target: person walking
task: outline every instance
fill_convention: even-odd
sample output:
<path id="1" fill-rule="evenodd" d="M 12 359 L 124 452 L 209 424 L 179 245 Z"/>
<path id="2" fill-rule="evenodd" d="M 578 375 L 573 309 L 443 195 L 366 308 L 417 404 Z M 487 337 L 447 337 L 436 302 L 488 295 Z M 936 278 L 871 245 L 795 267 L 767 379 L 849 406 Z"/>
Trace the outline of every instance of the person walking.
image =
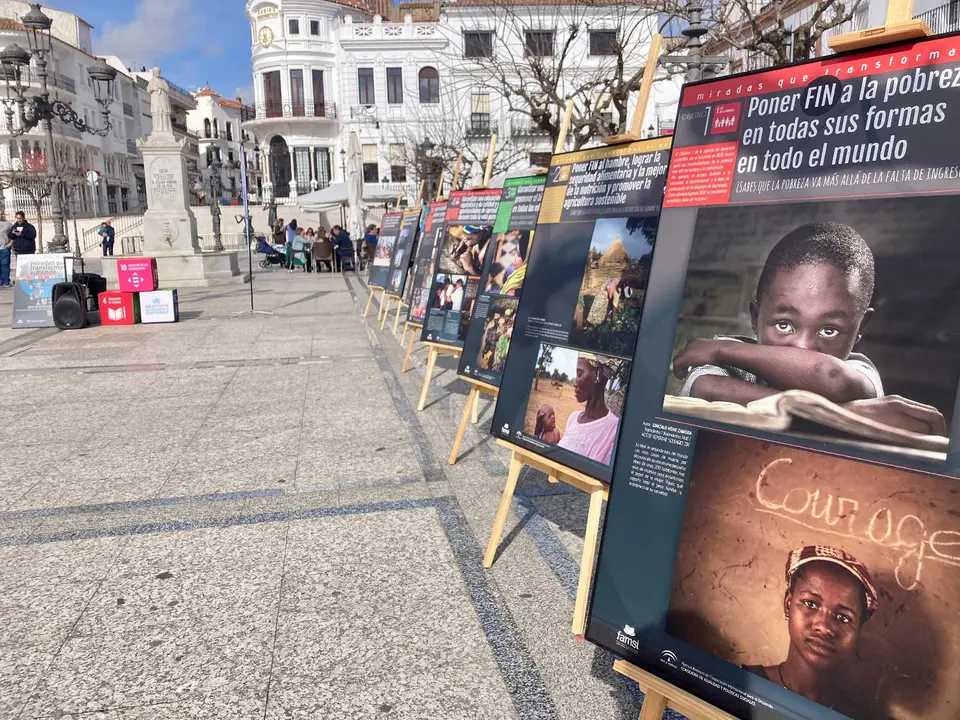
<path id="1" fill-rule="evenodd" d="M 109 220 L 103 222 L 97 232 L 101 238 L 102 252 L 103 257 L 113 256 L 114 243 L 115 239 L 115 230 L 110 224 Z"/>
<path id="2" fill-rule="evenodd" d="M 0 287 L 8 288 L 12 286 L 10 279 L 10 274 L 11 256 L 13 243 L 12 239 L 8 238 L 7 232 L 13 225 L 6 219 L 5 210 L 0 210 Z"/>
<path id="3" fill-rule="evenodd" d="M 15 214 L 15 223 L 7 230 L 7 238 L 12 241 L 12 249 L 17 255 L 32 254 L 36 254 L 36 242 L 37 232 L 35 226 L 28 222 L 23 211 L 17 211 Z"/>

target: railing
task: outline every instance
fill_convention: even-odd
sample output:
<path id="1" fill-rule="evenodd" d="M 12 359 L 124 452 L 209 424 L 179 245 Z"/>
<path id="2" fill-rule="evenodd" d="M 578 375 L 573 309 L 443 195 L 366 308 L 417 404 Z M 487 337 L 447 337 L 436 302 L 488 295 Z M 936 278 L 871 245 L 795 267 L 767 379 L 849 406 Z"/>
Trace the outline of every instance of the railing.
<path id="1" fill-rule="evenodd" d="M 59 72 L 53 72 L 52 75 L 53 83 L 56 88 L 64 90 L 72 94 L 76 94 L 76 85 L 73 79 Z"/>
<path id="2" fill-rule="evenodd" d="M 960 29 L 960 3 L 949 3 L 915 15 L 915 19 L 924 20 L 935 34 L 950 32 Z"/>
<path id="3" fill-rule="evenodd" d="M 138 155 L 139 152 L 135 141 L 127 138 L 126 142 L 126 146 L 128 154 L 134 156 Z"/>
<path id="4" fill-rule="evenodd" d="M 376 40 L 387 38 L 419 38 L 434 37 L 440 34 L 436 25 L 432 23 L 399 23 L 376 22 L 372 23 L 354 24 L 345 28 L 346 37 L 353 39 Z"/>
<path id="5" fill-rule="evenodd" d="M 140 235 L 139 235 L 121 237 L 121 255 L 137 255 L 142 254 L 143 236 Z"/>
<path id="6" fill-rule="evenodd" d="M 221 233 L 221 243 L 225 251 L 240 250 L 246 248 L 244 232 L 230 232 L 228 233 Z M 213 233 L 198 234 L 198 240 L 201 252 L 214 252 L 215 244 L 215 237 Z"/>
<path id="7" fill-rule="evenodd" d="M 123 113 L 125 116 L 133 118 L 134 117 L 132 104 L 124 102 L 122 104 Z"/>
<path id="8" fill-rule="evenodd" d="M 54 133 L 67 137 L 75 139 L 81 139 L 81 133 L 76 127 L 71 124 L 63 122 L 55 119 L 52 123 L 52 128 Z"/>
<path id="9" fill-rule="evenodd" d="M 378 120 L 378 114 L 376 105 L 363 104 L 365 105 L 359 105 L 351 106 L 350 111 L 351 119 L 372 124 L 375 124 Z"/>
<path id="10" fill-rule="evenodd" d="M 246 121 L 255 119 L 257 117 L 255 108 L 250 105 L 242 105 L 239 110 L 241 123 Z"/>
<path id="11" fill-rule="evenodd" d="M 496 122 L 482 122 L 468 121 L 465 130 L 466 137 L 489 137 L 493 134 L 498 132 L 498 126 Z"/>
<path id="12" fill-rule="evenodd" d="M 312 103 L 269 103 L 257 103 L 255 110 L 256 119 L 307 117 L 336 119 L 337 115 L 337 109 L 335 104 Z"/>
<path id="13" fill-rule="evenodd" d="M 549 132 L 541 128 L 529 120 L 510 120 L 511 135 L 515 137 L 532 136 L 540 136 L 549 135 Z"/>
<path id="14" fill-rule="evenodd" d="M 116 236 L 142 226 L 143 220 L 143 215 L 139 213 L 128 215 L 121 215 L 111 218 L 111 224 L 114 229 Z M 101 227 L 98 225 L 82 232 L 82 243 L 83 253 L 99 245 L 101 240 L 97 232 Z"/>

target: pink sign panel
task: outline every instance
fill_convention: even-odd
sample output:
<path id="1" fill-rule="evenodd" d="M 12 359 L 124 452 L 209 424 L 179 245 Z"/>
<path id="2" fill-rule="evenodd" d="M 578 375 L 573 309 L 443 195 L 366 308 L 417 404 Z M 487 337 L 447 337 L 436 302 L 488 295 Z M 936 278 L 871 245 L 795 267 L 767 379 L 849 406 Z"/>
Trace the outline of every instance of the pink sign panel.
<path id="1" fill-rule="evenodd" d="M 120 292 L 147 292 L 156 290 L 158 286 L 158 277 L 156 260 L 152 258 L 121 258 L 117 262 L 119 288 Z"/>

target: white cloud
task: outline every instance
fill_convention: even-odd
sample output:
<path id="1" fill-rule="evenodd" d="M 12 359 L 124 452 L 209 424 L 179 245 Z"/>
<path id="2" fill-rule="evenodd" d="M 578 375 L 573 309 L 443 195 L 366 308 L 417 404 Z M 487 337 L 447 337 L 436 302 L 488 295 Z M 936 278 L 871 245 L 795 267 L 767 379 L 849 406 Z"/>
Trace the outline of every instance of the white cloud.
<path id="1" fill-rule="evenodd" d="M 128 21 L 119 23 L 108 22 L 97 39 L 96 51 L 101 54 L 112 54 L 135 66 L 158 64 L 164 58 L 174 54 L 192 44 L 204 30 L 195 9 L 195 4 L 187 0 L 140 0 L 135 10 L 133 18 Z"/>

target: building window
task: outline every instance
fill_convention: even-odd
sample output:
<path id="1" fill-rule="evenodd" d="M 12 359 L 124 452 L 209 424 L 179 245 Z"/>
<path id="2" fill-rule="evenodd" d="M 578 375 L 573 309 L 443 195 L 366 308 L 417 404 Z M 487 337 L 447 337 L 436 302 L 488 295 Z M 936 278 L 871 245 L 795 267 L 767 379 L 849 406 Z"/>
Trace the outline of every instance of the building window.
<path id="1" fill-rule="evenodd" d="M 310 20 L 310 34 L 313 36 L 320 36 L 320 22 L 316 20 Z"/>
<path id="2" fill-rule="evenodd" d="M 388 104 L 403 104 L 403 93 L 402 72 L 402 68 L 386 68 L 387 94 L 387 100 Z"/>
<path id="3" fill-rule="evenodd" d="M 364 144 L 362 147 L 363 173 L 363 182 L 379 183 L 379 172 L 378 149 L 377 144 Z"/>
<path id="4" fill-rule="evenodd" d="M 527 54 L 536 57 L 547 57 L 553 55 L 554 43 L 554 31 L 532 30 L 527 30 L 525 36 L 525 49 Z"/>
<path id="5" fill-rule="evenodd" d="M 211 124 L 209 118 L 205 118 L 203 122 L 204 130 L 204 138 L 211 138 L 212 135 L 211 130 Z"/>
<path id="6" fill-rule="evenodd" d="M 305 114 L 305 103 L 303 79 L 303 73 L 302 69 L 290 69 L 290 87 L 292 111 L 293 116 L 302 118 Z"/>
<path id="7" fill-rule="evenodd" d="M 490 31 L 470 31 L 464 33 L 464 58 L 487 58 L 493 56 L 493 33 Z"/>
<path id="8" fill-rule="evenodd" d="M 403 143 L 392 143 L 389 148 L 390 154 L 391 180 L 397 183 L 406 183 L 406 164 L 405 147 Z"/>
<path id="9" fill-rule="evenodd" d="M 551 153 L 547 152 L 530 152 L 529 157 L 530 167 L 536 167 L 547 168 L 550 166 L 551 158 Z"/>
<path id="10" fill-rule="evenodd" d="M 232 164 L 233 162 L 234 164 L 234 155 L 232 150 L 228 150 L 228 162 Z"/>
<path id="11" fill-rule="evenodd" d="M 421 103 L 439 103 L 439 75 L 437 70 L 432 67 L 425 67 L 420 70 L 419 75 L 419 95 Z"/>
<path id="12" fill-rule="evenodd" d="M 215 117 L 215 119 L 213 119 L 213 136 L 215 139 L 219 139 L 219 130 L 218 121 Z"/>
<path id="13" fill-rule="evenodd" d="M 299 19 L 288 19 L 288 34 L 293 36 L 300 35 L 299 23 Z"/>
<path id="14" fill-rule="evenodd" d="M 271 71 L 263 74 L 263 80 L 265 104 L 265 114 L 267 118 L 272 118 L 281 117 L 282 113 L 281 84 L 280 71 Z"/>
<path id="15" fill-rule="evenodd" d="M 315 158 L 319 188 L 325 188 L 329 186 L 331 181 L 331 161 L 329 148 L 317 148 Z"/>
<path id="16" fill-rule="evenodd" d="M 593 30 L 589 32 L 589 54 L 592 56 L 610 56 L 616 54 L 616 48 L 617 44 L 616 31 L 612 30 Z"/>
<path id="17" fill-rule="evenodd" d="M 231 141 L 233 140 L 232 123 L 228 121 L 226 124 L 226 140 Z"/>
<path id="18" fill-rule="evenodd" d="M 324 76 L 322 70 L 312 70 L 312 82 L 314 109 L 314 117 L 324 117 L 327 115 L 325 105 Z"/>
<path id="19" fill-rule="evenodd" d="M 298 193 L 305 193 L 310 191 L 310 183 L 311 173 L 309 148 L 294 148 L 295 179 Z"/>
<path id="20" fill-rule="evenodd" d="M 490 110 L 490 97 L 489 93 L 473 93 L 471 96 L 471 107 L 470 130 L 471 134 L 489 135 L 491 133 Z"/>
<path id="21" fill-rule="evenodd" d="M 362 105 L 375 105 L 374 73 L 372 68 L 358 68 L 358 102 Z"/>

